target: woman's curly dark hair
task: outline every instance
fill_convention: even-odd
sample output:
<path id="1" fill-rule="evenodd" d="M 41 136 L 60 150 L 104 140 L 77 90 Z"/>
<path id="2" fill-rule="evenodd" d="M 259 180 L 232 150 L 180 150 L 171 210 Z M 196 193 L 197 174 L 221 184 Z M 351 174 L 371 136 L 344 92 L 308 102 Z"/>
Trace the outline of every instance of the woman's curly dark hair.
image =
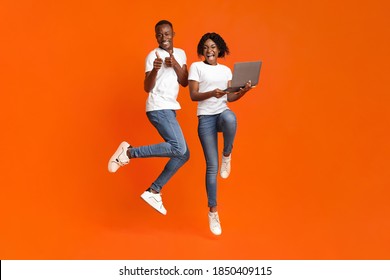
<path id="1" fill-rule="evenodd" d="M 211 39 L 217 46 L 219 50 L 219 52 L 218 57 L 221 58 L 225 57 L 226 54 L 227 56 L 230 52 L 228 47 L 223 38 L 218 34 L 214 32 L 210 33 L 207 33 L 203 35 L 198 44 L 197 49 L 197 54 L 200 56 L 204 55 L 203 54 L 204 43 L 209 39 Z"/>

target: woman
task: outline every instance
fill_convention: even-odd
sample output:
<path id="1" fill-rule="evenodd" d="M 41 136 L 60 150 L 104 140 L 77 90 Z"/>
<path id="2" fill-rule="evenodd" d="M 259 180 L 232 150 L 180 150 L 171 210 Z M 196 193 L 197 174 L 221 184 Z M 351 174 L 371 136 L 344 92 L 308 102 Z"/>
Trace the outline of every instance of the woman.
<path id="1" fill-rule="evenodd" d="M 224 143 L 222 154 L 220 173 L 222 178 L 227 178 L 231 170 L 231 154 L 237 126 L 236 117 L 233 111 L 228 108 L 227 103 L 236 101 L 243 97 L 251 88 L 251 83 L 249 80 L 245 86 L 236 92 L 223 91 L 231 85 L 232 73 L 229 67 L 218 63 L 218 58 L 223 58 L 229 53 L 229 49 L 223 38 L 218 33 L 205 33 L 198 43 L 197 50 L 199 57 L 203 57 L 204 61 L 194 62 L 191 66 L 189 72 L 189 86 L 191 99 L 198 102 L 197 114 L 198 116 L 198 135 L 203 149 L 206 162 L 206 187 L 209 211 L 208 216 L 210 229 L 213 234 L 218 235 L 222 233 L 220 222 L 217 209 L 217 192 L 218 154 L 218 132 L 222 132 Z"/>

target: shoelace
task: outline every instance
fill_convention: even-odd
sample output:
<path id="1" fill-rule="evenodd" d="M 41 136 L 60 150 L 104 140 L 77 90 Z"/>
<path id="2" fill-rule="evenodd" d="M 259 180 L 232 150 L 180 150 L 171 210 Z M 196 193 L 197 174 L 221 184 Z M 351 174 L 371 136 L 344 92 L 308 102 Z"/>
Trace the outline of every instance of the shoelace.
<path id="1" fill-rule="evenodd" d="M 162 192 L 158 193 L 156 193 L 156 194 L 150 191 L 149 191 L 151 195 L 151 196 L 155 201 L 160 203 L 161 202 L 162 204 Z M 160 200 L 157 200 L 156 197 L 157 196 Z"/>
<path id="2" fill-rule="evenodd" d="M 227 171 L 228 167 L 229 162 L 230 164 L 230 159 L 226 160 L 223 160 L 222 163 L 221 170 L 226 171 Z"/>
<path id="3" fill-rule="evenodd" d="M 211 219 L 212 224 L 214 227 L 217 226 L 215 223 L 220 224 L 219 217 L 217 215 L 213 215 L 212 214 Z"/>
<path id="4" fill-rule="evenodd" d="M 121 161 L 119 157 L 115 159 L 117 163 L 119 166 L 123 166 L 127 164 L 128 164 L 129 160 Z"/>
<path id="5" fill-rule="evenodd" d="M 118 155 L 119 156 L 115 159 L 119 166 L 123 166 L 129 163 L 129 159 L 126 154 L 125 157 L 128 159 L 122 160 L 121 161 L 121 156 L 125 153 L 127 152 L 127 148 L 126 150 L 122 150 L 122 152 Z"/>

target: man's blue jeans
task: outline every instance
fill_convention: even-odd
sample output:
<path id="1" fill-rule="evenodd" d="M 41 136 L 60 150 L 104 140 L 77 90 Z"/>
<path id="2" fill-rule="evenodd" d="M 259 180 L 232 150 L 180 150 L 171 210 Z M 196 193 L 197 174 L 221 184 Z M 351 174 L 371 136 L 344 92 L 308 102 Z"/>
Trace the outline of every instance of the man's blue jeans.
<path id="1" fill-rule="evenodd" d="M 161 157 L 170 157 L 162 172 L 150 187 L 157 192 L 160 192 L 163 187 L 178 170 L 182 166 L 188 161 L 190 155 L 189 150 L 180 126 L 176 118 L 176 111 L 172 110 L 158 110 L 156 111 L 151 111 L 146 113 L 149 120 L 157 130 L 158 132 L 165 141 L 158 144 L 136 147 L 131 149 L 131 158 L 138 158 Z"/>
<path id="2" fill-rule="evenodd" d="M 223 153 L 227 155 L 231 153 L 232 150 L 237 128 L 237 122 L 235 113 L 228 109 L 219 114 L 213 115 L 202 115 L 198 116 L 198 134 L 203 150 L 206 162 L 206 188 L 208 200 L 208 206 L 210 207 L 217 206 L 217 175 L 219 166 L 218 145 L 218 132 L 222 132 L 224 141 Z"/>

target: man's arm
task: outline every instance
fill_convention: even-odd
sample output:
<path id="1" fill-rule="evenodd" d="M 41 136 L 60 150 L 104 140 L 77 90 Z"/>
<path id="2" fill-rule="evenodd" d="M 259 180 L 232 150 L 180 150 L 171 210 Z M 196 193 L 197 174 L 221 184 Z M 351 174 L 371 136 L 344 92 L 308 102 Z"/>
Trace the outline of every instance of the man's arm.
<path id="1" fill-rule="evenodd" d="M 154 87 L 156 82 L 156 79 L 158 71 L 154 68 L 153 67 L 152 71 L 146 72 L 144 82 L 144 88 L 145 92 L 149 93 Z"/>
<path id="2" fill-rule="evenodd" d="M 181 67 L 179 63 L 178 63 L 173 55 L 172 51 L 169 51 L 170 56 L 165 58 L 165 64 L 169 67 L 173 67 L 174 70 L 178 78 L 178 83 L 184 87 L 186 87 L 188 84 L 188 72 L 187 67 L 185 64 Z"/>
<path id="3" fill-rule="evenodd" d="M 162 66 L 163 61 L 161 57 L 159 55 L 157 51 L 156 52 L 156 58 L 153 63 L 153 69 L 145 74 L 144 84 L 144 88 L 145 92 L 149 93 L 152 90 L 155 85 L 157 74 L 159 70 Z"/>
<path id="4" fill-rule="evenodd" d="M 188 84 L 188 72 L 186 64 L 185 66 L 184 64 L 181 68 L 179 64 L 178 63 L 176 68 L 174 65 L 174 69 L 178 77 L 178 83 L 184 87 L 186 87 Z"/>

